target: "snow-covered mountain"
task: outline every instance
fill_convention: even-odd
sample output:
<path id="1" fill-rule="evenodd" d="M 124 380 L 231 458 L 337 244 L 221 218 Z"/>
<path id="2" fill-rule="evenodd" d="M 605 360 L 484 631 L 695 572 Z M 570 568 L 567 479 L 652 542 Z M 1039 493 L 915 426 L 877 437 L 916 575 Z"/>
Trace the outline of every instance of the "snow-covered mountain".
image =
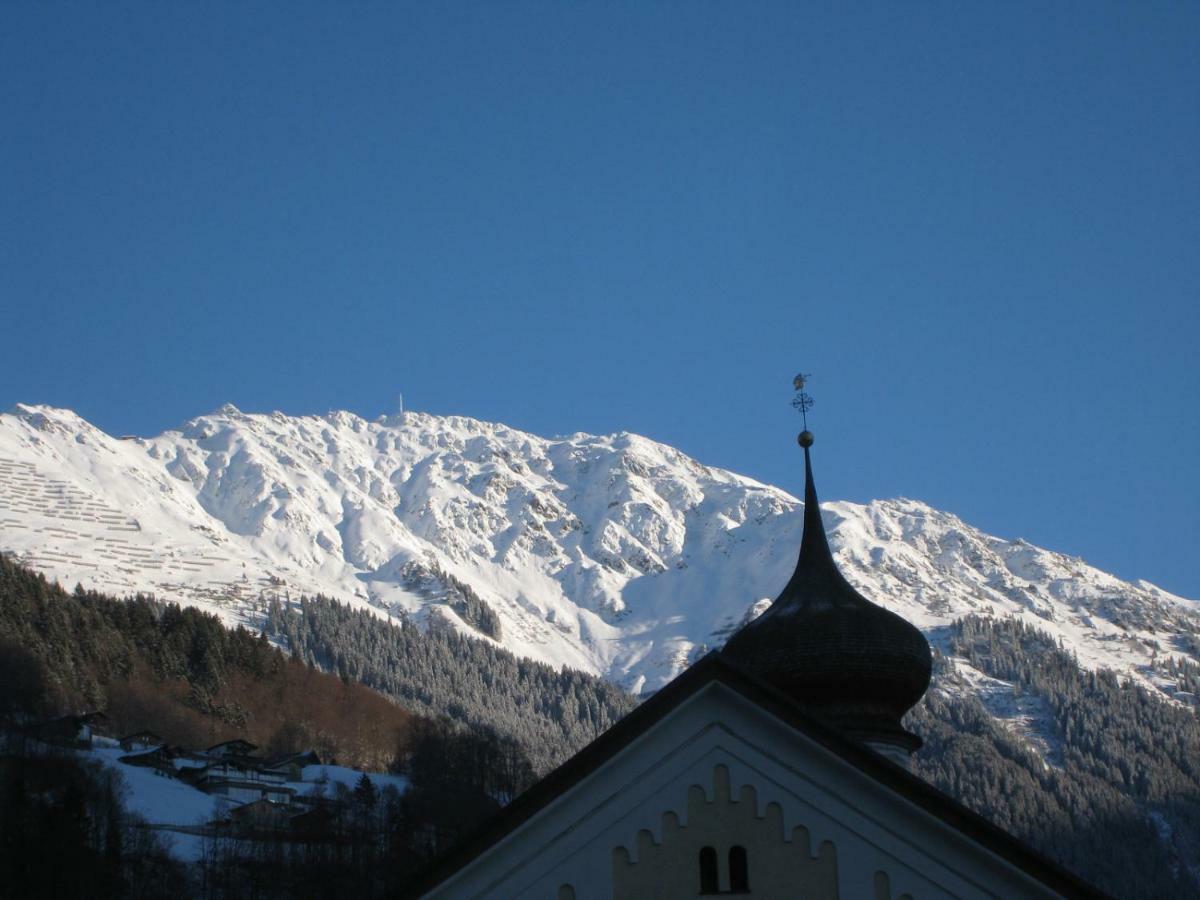
<path id="1" fill-rule="evenodd" d="M 801 534 L 800 501 L 779 489 L 698 463 L 672 448 L 633 434 L 541 438 L 497 424 L 415 413 L 369 421 L 341 411 L 318 417 L 245 414 L 230 405 L 153 438 L 109 436 L 68 410 L 20 405 L 0 417 L 0 549 L 62 581 L 117 593 L 148 592 L 211 609 L 229 621 L 256 622 L 266 597 L 321 593 L 389 615 L 436 617 L 527 656 L 604 675 L 635 691 L 656 688 L 770 602 L 791 574 Z M 1152 662 L 1171 656 L 1196 658 L 1200 605 L 1142 582 L 1127 583 L 1063 554 L 985 535 L 954 516 L 911 500 L 824 503 L 825 523 L 843 572 L 865 595 L 916 623 L 937 643 L 941 627 L 968 613 L 1019 617 L 1060 638 L 1085 665 L 1113 668 L 1171 696 L 1177 688 Z"/>

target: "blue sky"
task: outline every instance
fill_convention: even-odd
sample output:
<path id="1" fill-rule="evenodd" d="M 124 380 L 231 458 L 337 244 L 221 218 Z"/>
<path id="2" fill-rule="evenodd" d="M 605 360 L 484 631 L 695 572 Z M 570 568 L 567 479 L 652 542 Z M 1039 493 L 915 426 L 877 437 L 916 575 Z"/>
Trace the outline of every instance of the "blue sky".
<path id="1" fill-rule="evenodd" d="M 1200 301 L 1200 5 L 1169 3 L 800 4 L 796 3 L 68 4 L 13 2 L 0 8 L 0 406 L 35 401 L 70 407 L 112 433 L 155 433 L 230 400 L 245 410 L 389 412 L 402 391 L 410 408 L 497 420 L 542 434 L 632 430 L 675 445 L 702 460 L 800 491 L 790 377 L 811 371 L 819 482 L 824 498 L 917 497 L 992 532 L 1080 555 L 1097 566 L 1199 599 L 1200 477 L 1197 473 Z"/>

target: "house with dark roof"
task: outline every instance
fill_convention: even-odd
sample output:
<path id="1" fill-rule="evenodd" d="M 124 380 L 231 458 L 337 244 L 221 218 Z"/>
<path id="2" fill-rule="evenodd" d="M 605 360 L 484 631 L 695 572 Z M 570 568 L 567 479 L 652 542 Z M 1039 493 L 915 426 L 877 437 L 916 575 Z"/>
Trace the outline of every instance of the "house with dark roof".
<path id="1" fill-rule="evenodd" d="M 207 793 L 217 795 L 242 803 L 264 800 L 279 804 L 289 804 L 296 790 L 286 784 L 287 778 L 286 773 L 263 769 L 256 760 L 228 755 L 211 761 L 204 767 L 187 771 L 186 776 L 195 787 Z"/>
<path id="2" fill-rule="evenodd" d="M 122 749 L 129 753 L 148 751 L 163 746 L 165 742 L 156 734 L 147 730 L 143 730 L 125 736 L 119 739 L 119 743 Z"/>
<path id="3" fill-rule="evenodd" d="M 771 900 L 904 900 L 1099 897 L 1098 891 L 912 774 L 907 763 L 922 741 L 900 722 L 929 686 L 931 653 L 923 635 L 908 622 L 863 598 L 837 570 L 821 520 L 811 467 L 812 434 L 806 430 L 800 436 L 806 467 L 804 535 L 796 571 L 774 604 L 718 651 L 705 657 L 501 812 L 480 833 L 442 859 L 413 890 L 413 897 L 536 900 L 675 900 L 728 894 Z"/>
<path id="4" fill-rule="evenodd" d="M 175 765 L 175 758 L 171 748 L 165 745 L 160 745 L 148 750 L 136 750 L 120 757 L 119 761 L 123 764 L 137 767 L 153 769 L 160 774 L 170 777 L 177 777 L 178 771 Z"/>
<path id="5" fill-rule="evenodd" d="M 243 757 L 248 756 L 258 749 L 256 745 L 243 739 L 233 739 L 212 746 L 203 751 L 204 755 L 211 757 Z"/>
<path id="6" fill-rule="evenodd" d="M 301 751 L 303 752 L 279 755 L 265 759 L 261 765 L 264 770 L 282 774 L 290 781 L 300 781 L 303 777 L 303 771 L 305 767 L 322 765 L 322 758 L 313 750 Z"/>

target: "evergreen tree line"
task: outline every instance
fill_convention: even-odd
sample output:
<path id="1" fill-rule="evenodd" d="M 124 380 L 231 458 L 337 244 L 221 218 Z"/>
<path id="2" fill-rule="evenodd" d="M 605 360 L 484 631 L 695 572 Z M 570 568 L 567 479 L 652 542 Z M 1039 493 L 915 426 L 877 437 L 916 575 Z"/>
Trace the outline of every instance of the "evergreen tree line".
<path id="1" fill-rule="evenodd" d="M 522 744 L 492 728 L 412 715 L 371 689 L 286 657 L 262 635 L 224 627 L 215 616 L 142 597 L 121 601 L 78 589 L 69 594 L 39 575 L 0 556 L 0 883 L 24 896 L 264 898 L 362 896 L 366 898 L 393 896 L 420 869 L 535 781 L 534 770 Z M 104 710 L 118 733 L 145 729 L 194 749 L 237 736 L 260 742 L 269 753 L 316 749 L 327 758 L 378 771 L 388 768 L 409 777 L 407 792 L 379 791 L 364 777 L 353 793 L 338 785 L 319 793 L 319 803 L 301 825 L 235 821 L 207 840 L 200 864 L 186 867 L 169 856 L 163 837 L 126 809 L 121 773 L 83 754 L 38 740 L 39 724 L 58 715 Z"/>
<path id="2" fill-rule="evenodd" d="M 1200 896 L 1197 874 L 1200 857 L 1200 729 L 1193 714 L 1105 671 L 1087 672 L 1048 635 L 1018 621 L 968 617 L 951 626 L 951 651 L 990 676 L 1013 683 L 1015 692 L 1039 699 L 1048 714 L 1053 748 L 1050 764 L 1009 731 L 973 695 L 941 690 L 960 678 L 951 661 L 936 655 L 935 686 L 911 715 L 911 727 L 927 741 L 914 766 L 919 775 L 1064 866 L 1120 897 Z M 266 629 L 284 638 L 302 657 L 368 683 L 414 707 L 516 738 L 542 772 L 586 743 L 630 701 L 611 687 L 617 702 L 599 706 L 600 717 L 589 702 L 565 703 L 547 687 L 587 685 L 595 680 L 569 672 L 560 673 L 447 630 L 424 634 L 411 624 L 394 625 L 319 597 L 289 607 L 273 604 Z M 1189 666 L 1177 663 L 1186 680 Z"/>
<path id="3" fill-rule="evenodd" d="M 1120 898 L 1200 897 L 1200 725 L 1192 711 L 1172 704 L 1108 671 L 1087 672 L 1047 634 L 1018 620 L 1000 620 L 970 616 L 952 625 L 948 645 L 951 653 L 990 676 L 1013 684 L 1014 699 L 1023 698 L 1044 714 L 1050 752 L 1045 760 L 1001 724 L 976 696 L 949 689 L 962 680 L 952 660 L 935 653 L 934 687 L 910 714 L 909 726 L 927 741 L 914 764 L 919 775 L 1048 856 Z"/>
<path id="4" fill-rule="evenodd" d="M 469 625 L 484 634 L 496 640 L 501 640 L 502 636 L 501 620 L 498 615 L 486 601 L 467 583 L 445 571 L 437 563 L 427 564 L 430 568 L 432 576 L 444 585 L 448 595 L 447 601 L 452 609 Z"/>
<path id="5" fill-rule="evenodd" d="M 36 856 L 21 836 L 51 835 L 71 846 L 95 884 L 117 886 L 96 896 L 157 896 L 156 891 L 211 897 L 336 896 L 340 889 L 370 897 L 386 895 L 551 767 L 587 743 L 632 707 L 634 701 L 618 689 L 587 675 L 535 663 L 443 628 L 424 632 L 409 623 L 392 624 L 322 597 L 270 604 L 263 635 L 223 627 L 217 618 L 143 597 L 121 602 L 80 590 L 70 594 L 0 557 L 0 725 L 55 711 L 140 709 L 162 717 L 130 724 L 167 734 L 175 715 L 221 740 L 257 728 L 279 749 L 309 749 L 322 733 L 342 752 L 385 760 L 411 779 L 403 796 L 353 797 L 335 788 L 325 817 L 307 837 L 234 830 L 215 841 L 184 892 L 170 863 L 127 813 L 79 813 L 82 795 L 112 810 L 120 787 L 105 787 L 103 773 L 80 762 L 82 773 L 54 777 L 79 789 L 71 794 L 39 791 L 38 766 L 71 766 L 70 761 L 24 762 L 12 751 L 0 755 L 6 818 L 0 825 L 5 872 Z M 927 741 L 915 762 L 916 773 L 1039 850 L 1118 897 L 1200 896 L 1200 727 L 1194 714 L 1106 671 L 1088 672 L 1048 635 L 1019 621 L 968 617 L 951 626 L 946 649 L 985 674 L 1012 684 L 1013 698 L 1040 711 L 1051 751 L 1044 759 L 1008 730 L 971 691 L 952 660 L 935 653 L 934 686 L 911 714 L 910 727 Z M 403 726 L 372 739 L 351 738 L 314 707 L 347 704 L 346 719 L 361 723 L 377 720 L 379 709 L 358 702 L 359 690 L 403 718 Z M 1161 659 L 1155 666 L 1188 690 L 1195 686 L 1195 664 Z M 359 680 L 414 711 L 448 718 L 411 717 L 359 685 Z M 268 641 L 285 642 L 295 658 L 287 661 Z M 104 821 L 121 823 L 101 828 L 79 825 Z"/>
<path id="6" fill-rule="evenodd" d="M 1177 689 L 1175 694 L 1175 698 L 1194 707 L 1200 707 L 1200 666 L 1188 659 L 1181 659 L 1168 656 L 1165 660 L 1161 659 L 1155 661 L 1154 670 L 1175 684 Z M 1200 646 L 1196 649 L 1200 653 Z"/>
<path id="7" fill-rule="evenodd" d="M 471 727 L 488 729 L 514 738 L 526 750 L 538 774 L 544 774 L 602 733 L 633 707 L 633 699 L 618 688 L 594 676 L 523 659 L 483 641 L 465 637 L 444 626 L 424 631 L 409 622 L 391 623 L 319 595 L 286 604 L 274 599 L 269 605 L 263 631 L 271 638 L 283 641 L 299 659 L 375 688 L 415 712 L 442 716 Z"/>
<path id="8" fill-rule="evenodd" d="M 287 658 L 263 636 L 240 627 L 228 629 L 213 615 L 140 596 L 121 601 L 78 588 L 72 595 L 5 557 L 0 557 L 0 724 L 22 725 L 64 714 L 104 711 L 119 735 L 149 728 L 168 742 L 197 750 L 231 738 L 245 738 L 273 753 L 313 749 L 327 759 L 381 771 L 395 762 L 412 716 L 372 690 Z"/>
<path id="9" fill-rule="evenodd" d="M 161 840 L 123 806 L 123 783 L 120 774 L 101 764 L 88 762 L 66 753 L 30 753 L 27 744 L 0 730 L 0 893 L 14 897 L 135 897 L 150 900 L 171 900 L 187 894 L 188 880 L 183 868 L 169 856 Z"/>
<path id="10" fill-rule="evenodd" d="M 404 796 L 390 785 L 379 791 L 365 775 L 352 790 L 339 783 L 328 791 L 320 811 L 300 833 L 276 829 L 266 822 L 241 824 L 205 838 L 189 895 L 201 900 L 285 900 L 289 898 L 379 898 L 397 895 L 411 879 L 417 861 L 412 855 L 406 839 L 408 831 Z"/>

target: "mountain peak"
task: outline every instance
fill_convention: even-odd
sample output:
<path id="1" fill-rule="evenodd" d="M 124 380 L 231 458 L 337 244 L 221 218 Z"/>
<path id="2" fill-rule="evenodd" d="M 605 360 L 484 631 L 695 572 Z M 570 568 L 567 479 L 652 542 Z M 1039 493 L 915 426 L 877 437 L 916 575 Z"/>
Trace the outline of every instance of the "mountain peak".
<path id="1" fill-rule="evenodd" d="M 67 431 L 74 432 L 98 430 L 72 410 L 43 404 L 29 404 L 17 403 L 6 413 L 41 431 Z"/>
<path id="2" fill-rule="evenodd" d="M 319 416 L 249 415 L 230 405 L 151 439 L 115 442 L 67 410 L 22 405 L 0 420 L 0 547 L 63 580 L 120 593 L 145 591 L 206 607 L 230 621 L 254 623 L 262 595 L 322 593 L 381 615 L 447 621 L 458 630 L 501 640 L 515 653 L 608 676 L 635 690 L 661 687 L 701 648 L 719 646 L 764 598 L 777 595 L 789 578 L 800 536 L 799 501 L 780 489 L 698 463 L 672 447 L 629 433 L 546 438 L 467 417 L 411 412 L 370 422 L 343 410 Z M 1195 606 L 1144 583 L 1128 584 L 1063 555 L 990 536 L 916 500 L 822 504 L 823 517 L 838 564 L 856 589 L 930 633 L 967 613 L 1012 616 L 1042 627 L 1075 648 L 1084 664 L 1112 666 L 1151 684 L 1153 654 L 1181 653 L 1171 634 Z"/>

